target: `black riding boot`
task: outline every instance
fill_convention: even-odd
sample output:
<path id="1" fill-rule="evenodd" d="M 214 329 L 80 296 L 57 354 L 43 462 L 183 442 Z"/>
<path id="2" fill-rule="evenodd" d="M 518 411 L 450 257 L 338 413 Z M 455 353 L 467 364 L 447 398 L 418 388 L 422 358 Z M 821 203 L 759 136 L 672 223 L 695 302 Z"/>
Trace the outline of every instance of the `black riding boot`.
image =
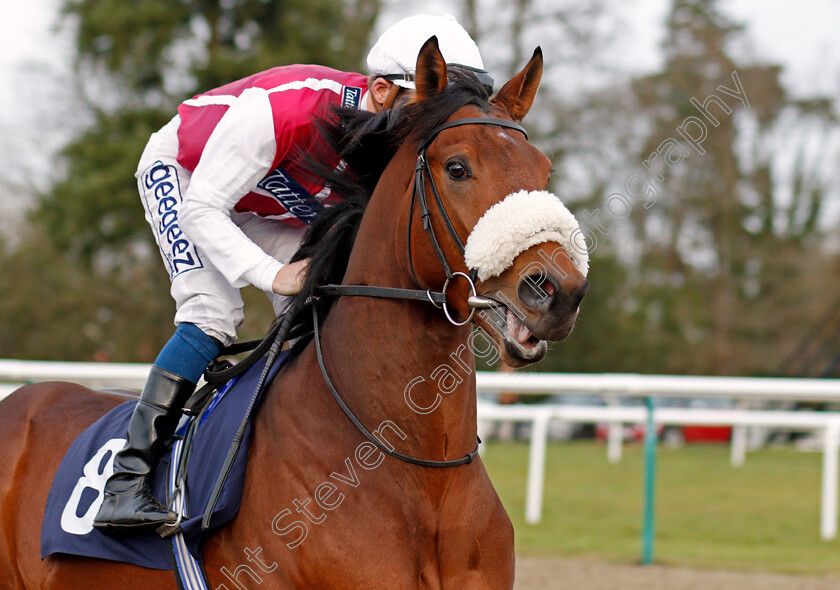
<path id="1" fill-rule="evenodd" d="M 106 533 L 129 533 L 151 531 L 163 524 L 173 524 L 177 519 L 177 515 L 155 499 L 150 489 L 152 473 L 165 445 L 176 429 L 183 406 L 195 388 L 195 384 L 154 365 L 130 420 L 126 445 L 116 454 L 114 462 L 114 473 L 107 481 L 104 490 L 104 500 L 92 526 Z"/>

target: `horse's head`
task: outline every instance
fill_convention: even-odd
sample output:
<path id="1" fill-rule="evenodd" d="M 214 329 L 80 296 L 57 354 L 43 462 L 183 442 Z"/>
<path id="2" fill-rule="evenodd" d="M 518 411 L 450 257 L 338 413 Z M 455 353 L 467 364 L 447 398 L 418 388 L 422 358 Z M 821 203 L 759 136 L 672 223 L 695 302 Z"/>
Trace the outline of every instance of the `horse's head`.
<path id="1" fill-rule="evenodd" d="M 492 101 L 476 75 L 464 67 L 447 66 L 433 37 L 420 49 L 415 76 L 416 91 L 406 105 L 376 114 L 354 109 L 337 109 L 335 118 L 323 123 L 324 138 L 346 165 L 335 168 L 335 159 L 314 168 L 344 200 L 317 217 L 294 259 L 312 258 L 301 299 L 313 294 L 317 285 L 336 283 L 423 288 L 436 303 L 445 298 L 444 310 L 451 322 L 474 320 L 500 347 L 502 359 L 510 366 L 523 366 L 543 359 L 547 351 L 547 341 L 563 340 L 573 329 L 580 303 L 588 287 L 586 247 L 575 219 L 557 197 L 545 191 L 552 163 L 528 141 L 520 122 L 532 106 L 542 73 L 542 55 L 538 48 L 525 68 L 504 85 Z M 328 309 L 333 299 L 321 303 Z"/>
<path id="2" fill-rule="evenodd" d="M 448 282 L 449 313 L 465 318 L 478 309 L 473 318 L 498 344 L 505 364 L 523 366 L 543 359 L 547 351 L 547 341 L 559 341 L 570 335 L 589 284 L 585 277 L 588 267 L 586 247 L 576 221 L 556 196 L 546 191 L 551 169 L 550 160 L 528 141 L 523 129 L 517 125 L 531 108 L 542 75 L 542 54 L 538 48 L 524 69 L 506 83 L 492 100 L 477 101 L 462 107 L 421 141 L 411 206 L 415 222 L 410 222 L 408 268 L 421 287 L 439 288 L 449 273 L 460 271 Z M 422 109 L 444 94 L 458 76 L 457 71 L 449 71 L 433 37 L 422 49 L 417 63 L 416 94 L 408 108 Z M 425 192 L 428 196 L 428 216 L 423 215 Z M 466 274 L 476 277 L 474 294 Z"/>

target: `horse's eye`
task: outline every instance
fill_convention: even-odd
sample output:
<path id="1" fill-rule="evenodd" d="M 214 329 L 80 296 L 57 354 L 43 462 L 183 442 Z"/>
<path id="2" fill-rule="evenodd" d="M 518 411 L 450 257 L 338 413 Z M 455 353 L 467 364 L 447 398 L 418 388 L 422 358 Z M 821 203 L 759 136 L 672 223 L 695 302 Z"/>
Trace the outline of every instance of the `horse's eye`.
<path id="1" fill-rule="evenodd" d="M 468 178 L 470 175 L 469 170 L 461 162 L 457 161 L 452 161 L 447 163 L 446 167 L 448 175 L 453 179 L 458 180 L 462 180 Z"/>

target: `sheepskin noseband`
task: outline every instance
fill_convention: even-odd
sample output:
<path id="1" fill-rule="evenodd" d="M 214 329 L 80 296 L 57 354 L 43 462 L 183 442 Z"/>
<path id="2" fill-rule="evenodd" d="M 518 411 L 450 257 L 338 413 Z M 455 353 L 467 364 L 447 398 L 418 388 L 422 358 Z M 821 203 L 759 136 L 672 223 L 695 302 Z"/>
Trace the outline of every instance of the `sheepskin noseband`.
<path id="1" fill-rule="evenodd" d="M 576 219 L 555 194 L 545 191 L 527 191 L 523 190 L 509 195 L 486 211 L 469 236 L 465 248 L 465 261 L 468 267 L 476 269 L 481 281 L 498 275 L 511 266 L 517 255 L 535 245 L 550 241 L 560 243 L 578 270 L 585 276 L 588 271 L 588 253 L 584 238 Z"/>

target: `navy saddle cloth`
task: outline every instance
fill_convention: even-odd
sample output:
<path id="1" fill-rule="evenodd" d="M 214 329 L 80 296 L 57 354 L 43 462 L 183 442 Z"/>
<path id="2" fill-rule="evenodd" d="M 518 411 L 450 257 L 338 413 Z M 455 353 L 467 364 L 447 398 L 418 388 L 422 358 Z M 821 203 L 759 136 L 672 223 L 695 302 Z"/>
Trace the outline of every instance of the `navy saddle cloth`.
<path id="1" fill-rule="evenodd" d="M 130 417 L 137 401 L 129 401 L 118 406 L 85 430 L 70 446 L 57 471 L 47 500 L 41 536 L 41 558 L 58 553 L 101 558 L 157 569 L 172 570 L 171 543 L 154 533 L 120 537 L 113 537 L 93 529 L 92 524 L 101 502 L 105 482 L 113 470 L 114 453 L 123 447 Z M 243 375 L 228 382 L 218 390 L 196 426 L 193 445 L 188 461 L 186 480 L 186 515 L 181 525 L 188 551 L 200 562 L 200 543 L 212 529 L 230 521 L 239 509 L 248 453 L 251 425 L 249 424 L 239 452 L 216 506 L 208 530 L 202 530 L 201 523 L 209 499 L 234 435 L 242 420 L 265 363 L 264 357 Z M 171 446 L 156 467 L 153 490 L 158 499 L 168 498 L 167 491 L 172 452 Z M 289 354 L 282 353 L 265 382 L 269 384 Z M 186 430 L 187 424 L 182 419 L 179 434 Z"/>

